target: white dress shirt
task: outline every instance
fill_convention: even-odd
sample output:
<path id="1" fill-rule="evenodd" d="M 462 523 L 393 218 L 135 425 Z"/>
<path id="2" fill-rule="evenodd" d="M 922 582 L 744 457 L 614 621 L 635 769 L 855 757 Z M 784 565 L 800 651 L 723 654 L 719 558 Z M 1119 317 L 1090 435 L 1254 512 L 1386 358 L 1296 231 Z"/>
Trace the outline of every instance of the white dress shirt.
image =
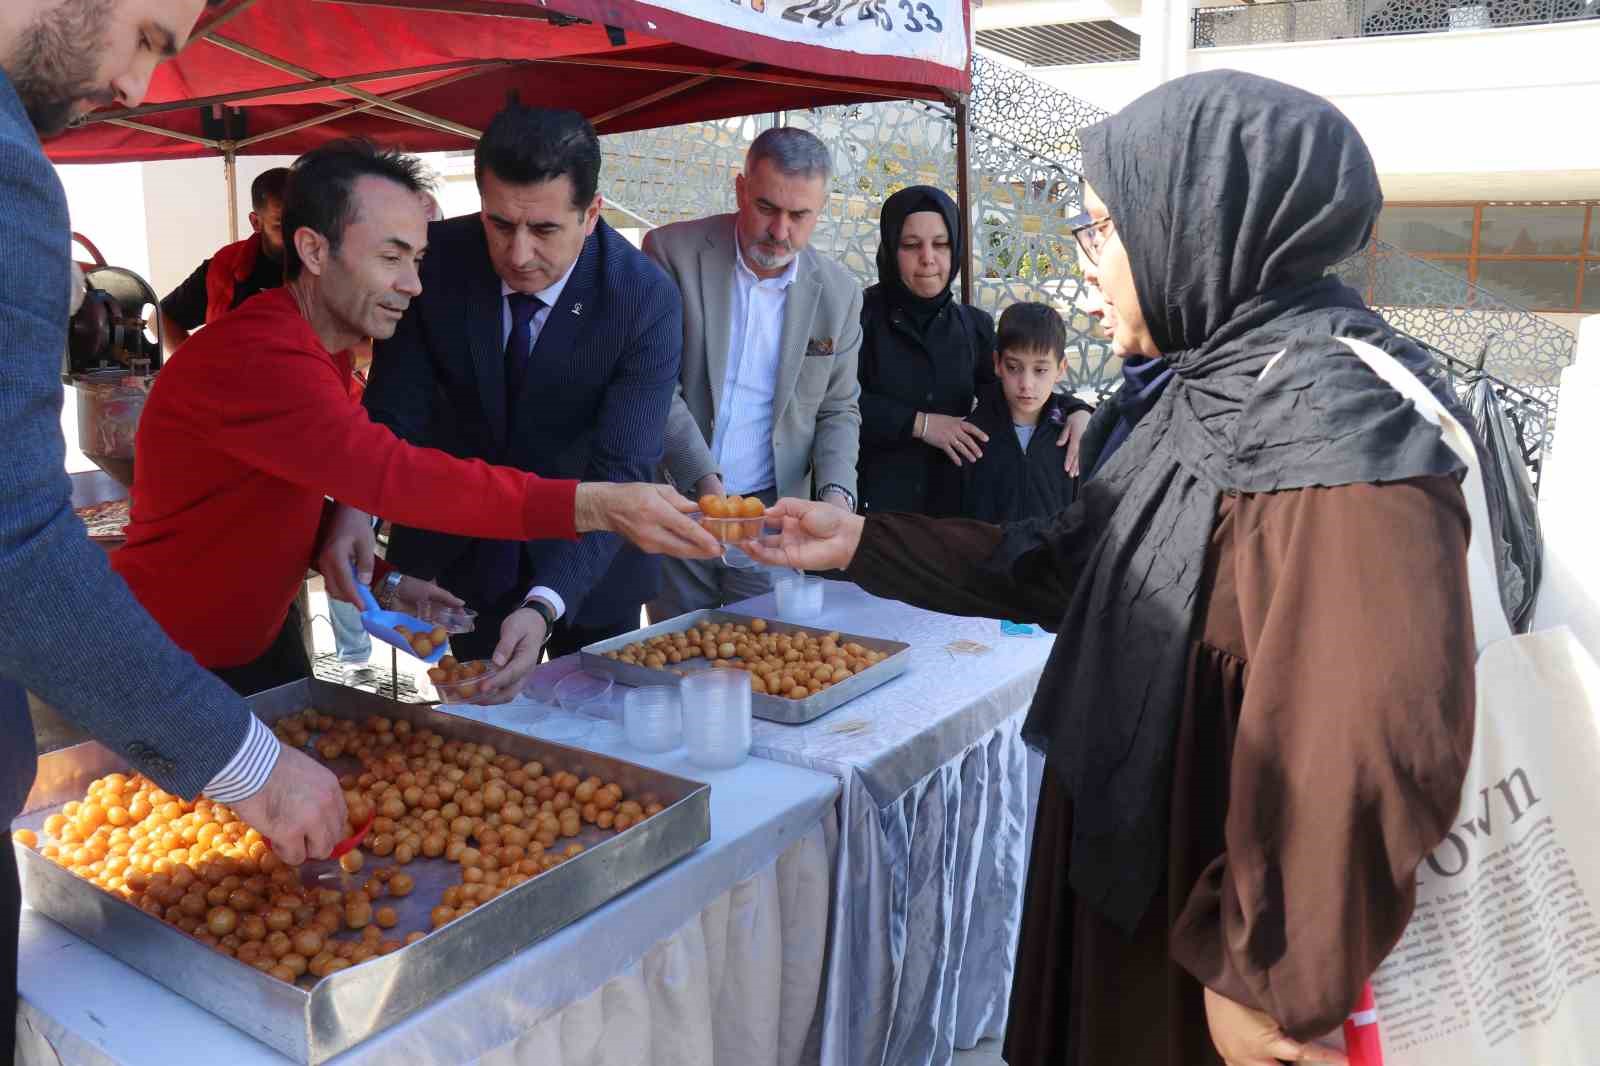
<path id="1" fill-rule="evenodd" d="M 736 262 L 734 271 L 726 371 L 711 448 L 728 492 L 742 495 L 775 487 L 776 477 L 772 442 L 775 392 L 781 359 L 781 334 L 788 290 L 797 275 L 798 257 L 779 276 L 767 279 L 758 278 L 747 266 L 735 237 Z"/>
<path id="2" fill-rule="evenodd" d="M 536 346 L 544 325 L 558 301 L 576 266 L 576 257 L 567 270 L 556 282 L 534 294 L 543 304 L 530 319 L 530 352 Z M 553 610 L 557 619 L 565 615 L 564 599 L 554 590 L 545 586 L 535 586 L 525 596 L 524 601 L 537 598 L 545 601 Z M 513 325 L 513 319 L 509 297 L 515 290 L 502 280 L 502 351 L 509 340 Z"/>
<path id="3" fill-rule="evenodd" d="M 543 304 L 530 319 L 530 351 L 536 346 L 543 326 L 558 301 L 576 266 L 576 258 L 567 270 L 556 282 L 534 294 Z M 513 325 L 513 318 L 509 300 L 504 298 L 516 291 L 502 280 L 502 351 L 509 340 Z"/>

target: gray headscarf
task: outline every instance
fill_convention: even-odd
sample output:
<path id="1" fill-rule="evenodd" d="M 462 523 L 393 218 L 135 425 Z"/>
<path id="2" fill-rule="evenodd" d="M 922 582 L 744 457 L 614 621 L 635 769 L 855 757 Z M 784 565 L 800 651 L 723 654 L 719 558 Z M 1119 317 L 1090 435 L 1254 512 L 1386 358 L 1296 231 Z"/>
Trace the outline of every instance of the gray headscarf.
<path id="1" fill-rule="evenodd" d="M 1029 567 L 1080 575 L 1024 731 L 1070 791 L 1074 805 L 1070 879 L 1077 894 L 1114 924 L 1131 932 L 1165 875 L 1173 751 L 1190 646 L 1200 620 L 1204 563 L 1221 496 L 1461 473 L 1463 467 L 1430 424 L 1335 338 L 1348 335 L 1378 344 L 1429 381 L 1428 356 L 1390 328 L 1326 270 L 1367 242 L 1382 202 L 1374 165 L 1355 127 L 1328 101 L 1283 84 L 1234 71 L 1177 78 L 1081 133 L 1085 177 L 1105 201 L 1129 258 L 1145 321 L 1175 377 L 1069 511 L 1051 520 L 1011 526 L 993 563 L 1025 576 Z M 1257 383 L 1266 362 L 1284 351 L 1271 376 Z"/>

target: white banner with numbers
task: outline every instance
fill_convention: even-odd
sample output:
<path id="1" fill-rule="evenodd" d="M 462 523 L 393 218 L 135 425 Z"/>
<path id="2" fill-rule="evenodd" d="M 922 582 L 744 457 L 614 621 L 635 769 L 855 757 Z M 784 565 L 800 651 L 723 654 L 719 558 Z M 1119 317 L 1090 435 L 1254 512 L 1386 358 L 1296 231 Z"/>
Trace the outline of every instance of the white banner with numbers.
<path id="1" fill-rule="evenodd" d="M 964 0 L 678 0 L 670 6 L 676 14 L 713 24 L 725 30 L 758 35 L 769 39 L 863 55 L 925 62 L 956 70 L 965 70 L 969 49 Z"/>

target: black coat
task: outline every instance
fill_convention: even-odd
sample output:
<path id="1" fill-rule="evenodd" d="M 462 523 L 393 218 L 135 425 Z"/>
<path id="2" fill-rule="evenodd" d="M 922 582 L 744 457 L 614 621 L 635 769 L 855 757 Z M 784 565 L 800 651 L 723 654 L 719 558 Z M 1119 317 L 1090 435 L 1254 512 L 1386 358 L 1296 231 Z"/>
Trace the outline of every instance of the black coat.
<path id="1" fill-rule="evenodd" d="M 950 300 L 924 330 L 918 330 L 908 314 L 888 301 L 880 284 L 865 291 L 862 314 L 863 337 L 858 370 L 861 386 L 861 448 L 858 466 L 860 502 L 863 511 L 900 511 L 942 516 L 958 514 L 962 473 L 943 452 L 912 436 L 916 413 L 927 412 L 963 417 L 970 415 L 977 390 L 995 380 L 992 361 L 996 333 L 992 318 L 985 311 Z"/>
<path id="2" fill-rule="evenodd" d="M 1066 415 L 1093 407 L 1074 397 L 1057 395 L 1048 402 L 1025 452 L 1021 445 L 999 382 L 983 388 L 970 420 L 990 437 L 978 462 L 961 468 L 962 495 L 961 513 L 966 517 L 997 524 L 1049 517 L 1067 508 L 1076 498 L 1078 479 L 1065 474 L 1066 447 L 1056 445 Z"/>

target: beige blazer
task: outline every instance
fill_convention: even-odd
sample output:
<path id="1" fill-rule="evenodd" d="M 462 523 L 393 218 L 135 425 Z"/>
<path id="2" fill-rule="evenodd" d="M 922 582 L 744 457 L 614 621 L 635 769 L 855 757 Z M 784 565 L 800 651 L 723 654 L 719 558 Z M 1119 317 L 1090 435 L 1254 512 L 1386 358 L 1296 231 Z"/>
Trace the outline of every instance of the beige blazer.
<path id="1" fill-rule="evenodd" d="M 860 320 L 862 293 L 859 284 L 837 263 L 807 249 L 800 254 L 796 276 L 788 291 L 780 340 L 781 356 L 774 401 L 773 459 L 779 495 L 812 498 L 826 485 L 839 485 L 855 496 L 860 420 L 857 363 L 862 334 Z M 705 476 L 720 472 L 709 448 L 727 367 L 735 253 L 734 216 L 729 214 L 660 227 L 646 235 L 642 249 L 676 281 L 683 299 L 684 344 L 680 382 L 668 423 L 663 465 L 669 480 L 686 494 Z"/>

